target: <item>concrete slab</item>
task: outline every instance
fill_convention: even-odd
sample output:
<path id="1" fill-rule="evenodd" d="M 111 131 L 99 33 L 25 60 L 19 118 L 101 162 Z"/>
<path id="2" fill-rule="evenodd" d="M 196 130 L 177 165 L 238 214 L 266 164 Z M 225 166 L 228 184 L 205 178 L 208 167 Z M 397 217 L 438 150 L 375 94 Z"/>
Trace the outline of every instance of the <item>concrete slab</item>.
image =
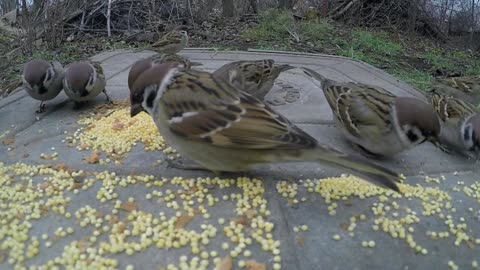
<path id="1" fill-rule="evenodd" d="M 137 269 L 202 269 L 189 260 L 197 256 L 210 264 L 204 269 L 214 269 L 214 253 L 220 258 L 235 254 L 239 243 L 227 233 L 230 220 L 245 225 L 236 231 L 251 241 L 245 244 L 251 255 L 243 249 L 233 259 L 234 267 L 225 269 L 242 269 L 243 262 L 253 260 L 266 265 L 268 269 L 414 269 L 453 268 L 453 263 L 461 269 L 471 268 L 474 260 L 480 261 L 479 251 L 480 239 L 480 190 L 478 164 L 456 156 L 448 155 L 427 144 L 378 163 L 407 175 L 405 188 L 408 192 L 402 198 L 351 180 L 312 180 L 341 174 L 336 170 L 316 164 L 278 164 L 261 166 L 246 174 L 223 174 L 222 178 L 252 177 L 253 188 L 240 180 L 232 180 L 229 187 L 201 178 L 216 177 L 208 172 L 176 170 L 156 161 L 166 159 L 170 156 L 158 151 L 146 151 L 139 143 L 121 159 L 121 164 L 87 164 L 84 159 L 91 156 L 91 150 L 80 151 L 67 145 L 64 141 L 78 130 L 80 114 L 89 114 L 95 105 L 104 104 L 105 97 L 101 95 L 79 111 L 73 111 L 73 105 L 63 93 L 47 104 L 47 112 L 37 116 L 34 112 L 39 104 L 21 91 L 0 101 L 0 182 L 2 187 L 0 208 L 5 210 L 0 215 L 0 269 L 12 269 L 30 266 L 34 269 L 54 269 L 48 266 L 65 264 L 61 256 L 71 257 L 81 269 L 100 269 L 100 265 L 107 266 L 107 259 L 112 259 L 118 263 L 105 269 L 123 269 L 130 264 Z M 364 82 L 384 87 L 398 95 L 423 97 L 416 90 L 383 72 L 364 63 L 333 56 L 251 50 L 247 52 L 216 52 L 204 49 L 187 49 L 180 54 L 205 65 L 194 68 L 211 71 L 230 61 L 269 58 L 281 63 L 310 67 L 335 80 Z M 321 91 L 295 69 L 282 73 L 266 99 L 276 109 L 320 141 L 348 152 L 353 151 L 332 124 L 330 110 Z M 114 101 L 128 98 L 127 76 L 130 66 L 139 59 L 153 54 L 149 52 L 112 51 L 97 55 L 92 59 L 101 62 L 108 79 L 107 90 Z M 175 216 L 184 217 L 190 199 L 196 208 L 195 218 L 174 229 L 142 221 L 160 231 L 149 234 L 139 228 L 144 237 L 130 236 L 125 239 L 133 250 L 114 252 L 106 246 L 119 234 L 112 229 L 120 223 L 133 232 L 139 225 L 134 222 L 140 217 L 127 217 L 140 213 L 157 217 L 175 221 Z M 74 171 L 83 170 L 82 178 L 85 189 L 75 194 L 71 188 L 60 187 L 64 182 L 71 183 L 77 176 L 42 175 L 24 173 L 11 167 L 17 162 L 30 165 L 63 165 Z M 176 234 L 170 241 L 201 235 L 208 228 L 217 228 L 207 241 L 199 244 L 199 253 L 190 241 L 177 248 L 155 247 L 166 232 L 176 233 L 188 231 L 190 236 Z M 23 216 L 12 216 L 5 209 L 16 209 L 22 205 L 28 206 L 36 201 L 44 208 L 45 216 L 25 220 Z M 166 179 L 160 186 L 147 187 L 141 180 L 121 186 L 120 181 L 138 174 L 150 174 L 156 180 Z M 100 230 L 93 225 L 80 226 L 83 210 L 88 204 L 102 219 Z M 55 187 L 52 195 L 45 191 L 32 201 L 23 196 L 29 188 L 15 189 L 16 184 L 27 183 L 30 178 L 34 187 L 31 194 L 47 188 L 44 182 Z M 40 241 L 39 254 L 17 264 L 18 253 L 26 254 L 34 236 Z M 130 197 L 134 198 L 136 211 L 114 213 L 115 200 L 120 200 L 124 206 Z M 46 200 L 56 197 L 75 218 L 69 218 L 51 206 L 45 208 Z M 25 224 L 27 239 L 9 234 L 18 227 L 12 223 Z M 119 179 L 112 182 L 98 180 L 104 171 L 115 172 Z M 192 193 L 214 201 L 202 211 L 197 197 L 189 198 Z M 57 227 L 74 228 L 74 233 L 54 237 Z M 166 194 L 186 189 L 173 200 L 180 206 L 177 210 Z M 118 198 L 102 201 L 103 193 L 117 194 Z M 190 268 L 180 267 L 183 254 L 187 256 Z M 40 155 L 58 152 L 58 159 L 51 160 Z M 237 213 L 245 204 L 252 210 L 244 215 Z M 265 251 L 275 240 L 280 246 Z M 106 221 L 106 214 L 116 217 L 116 221 Z M 271 232 L 258 226 L 266 226 L 273 226 Z M 74 251 L 78 241 L 83 248 Z M 207 257 L 202 251 L 215 252 Z M 42 234 L 49 234 L 49 239 L 42 239 Z M 180 175 L 184 180 L 171 180 Z M 156 199 L 146 198 L 146 194 L 153 195 Z M 218 219 L 225 219 L 226 223 L 219 224 Z M 433 181 L 426 175 L 440 178 Z M 161 191 L 165 196 L 155 197 Z M 117 139 L 112 131 L 112 141 Z"/>

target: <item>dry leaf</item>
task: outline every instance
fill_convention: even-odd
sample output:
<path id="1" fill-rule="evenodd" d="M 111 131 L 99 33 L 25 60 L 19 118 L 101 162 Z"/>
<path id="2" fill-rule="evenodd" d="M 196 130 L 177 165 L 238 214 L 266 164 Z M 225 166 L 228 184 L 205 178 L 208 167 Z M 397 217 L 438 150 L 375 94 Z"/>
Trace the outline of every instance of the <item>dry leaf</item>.
<path id="1" fill-rule="evenodd" d="M 15 143 L 15 139 L 14 137 L 11 137 L 3 139 L 3 141 L 2 141 L 4 145 L 10 145 Z"/>
<path id="2" fill-rule="evenodd" d="M 43 182 L 39 185 L 40 189 L 44 190 L 50 186 L 52 184 L 49 182 L 45 181 Z"/>
<path id="3" fill-rule="evenodd" d="M 129 121 L 127 124 L 128 126 L 132 126 L 133 125 L 137 122 L 138 122 L 138 119 L 134 118 L 134 119 Z"/>
<path id="4" fill-rule="evenodd" d="M 88 148 L 89 146 L 86 144 L 81 144 L 79 147 L 79 148 L 84 149 Z"/>
<path id="5" fill-rule="evenodd" d="M 345 206 L 352 206 L 353 204 L 350 200 L 346 200 L 344 203 Z"/>
<path id="6" fill-rule="evenodd" d="M 100 158 L 100 152 L 96 151 L 92 152 L 90 156 L 83 158 L 85 159 L 87 163 L 92 164 L 98 163 L 98 162 Z"/>
<path id="7" fill-rule="evenodd" d="M 176 220 L 175 224 L 175 228 L 178 229 L 183 228 L 189 223 L 193 220 L 194 217 L 189 215 L 182 215 Z"/>
<path id="8" fill-rule="evenodd" d="M 92 124 L 86 127 L 87 132 L 88 131 L 93 129 L 97 126 L 94 124 Z M 97 120 L 99 120 L 98 118 Z"/>
<path id="9" fill-rule="evenodd" d="M 249 270 L 266 270 L 266 265 L 261 263 L 259 263 L 253 260 L 248 260 L 246 263 L 246 269 Z"/>
<path id="10" fill-rule="evenodd" d="M 257 215 L 257 211 L 253 209 L 250 209 L 248 210 L 244 213 L 247 218 L 251 219 L 255 216 Z"/>
<path id="11" fill-rule="evenodd" d="M 71 188 L 76 189 L 81 189 L 83 185 L 83 183 L 81 182 L 76 182 L 74 181 L 72 186 L 74 186 Z"/>
<path id="12" fill-rule="evenodd" d="M 77 246 L 80 251 L 81 252 L 85 252 L 89 245 L 88 242 L 85 241 L 85 240 L 81 240 L 77 242 Z"/>
<path id="13" fill-rule="evenodd" d="M 134 202 L 127 202 L 123 204 L 122 204 L 120 208 L 128 212 L 131 212 L 137 209 L 137 204 Z"/>
<path id="14" fill-rule="evenodd" d="M 242 224 L 244 226 L 248 226 L 250 225 L 250 221 L 248 219 L 247 220 L 245 216 L 242 216 L 238 218 L 235 221 L 236 224 Z"/>
<path id="15" fill-rule="evenodd" d="M 233 262 L 231 257 L 229 256 L 222 258 L 221 260 L 216 266 L 215 270 L 231 270 L 233 267 Z"/>
<path id="16" fill-rule="evenodd" d="M 117 227 L 117 233 L 122 233 L 126 230 L 127 226 L 122 222 L 120 222 L 120 223 Z"/>
<path id="17" fill-rule="evenodd" d="M 112 215 L 111 214 L 111 218 L 109 220 L 110 225 L 115 225 L 113 224 L 117 223 L 118 218 L 116 217 L 118 216 Z"/>
<path id="18" fill-rule="evenodd" d="M 112 127 L 112 129 L 116 131 L 120 131 L 124 129 L 125 127 L 125 125 L 123 123 L 119 122 L 115 122 Z"/>
<path id="19" fill-rule="evenodd" d="M 58 171 L 68 171 L 69 169 L 66 165 L 65 163 L 61 163 L 61 164 L 56 165 L 52 168 Z"/>
<path id="20" fill-rule="evenodd" d="M 0 264 L 4 262 L 8 257 L 8 252 L 3 250 L 0 250 Z"/>
<path id="21" fill-rule="evenodd" d="M 299 246 L 303 247 L 305 243 L 305 241 L 304 237 L 300 236 L 297 237 L 297 242 Z"/>
<path id="22" fill-rule="evenodd" d="M 340 223 L 340 228 L 346 231 L 347 229 L 348 231 L 349 226 L 350 225 L 346 223 L 342 223 L 341 225 Z"/>

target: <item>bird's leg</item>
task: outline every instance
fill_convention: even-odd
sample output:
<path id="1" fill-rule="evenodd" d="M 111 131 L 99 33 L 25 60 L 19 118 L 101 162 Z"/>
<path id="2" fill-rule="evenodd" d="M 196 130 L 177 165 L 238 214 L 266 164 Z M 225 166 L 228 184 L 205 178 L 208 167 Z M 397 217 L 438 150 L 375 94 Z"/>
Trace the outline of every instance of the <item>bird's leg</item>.
<path id="1" fill-rule="evenodd" d="M 172 167 L 173 168 L 185 170 L 209 170 L 196 162 L 190 159 L 181 157 L 183 158 L 178 158 L 174 160 L 168 159 L 167 160 L 168 166 Z"/>
<path id="2" fill-rule="evenodd" d="M 451 149 L 450 149 L 445 145 L 441 144 L 439 141 L 432 139 L 431 139 L 428 141 L 445 153 L 451 155 L 452 153 Z"/>
<path id="3" fill-rule="evenodd" d="M 365 148 L 360 145 L 353 143 L 351 144 L 353 149 L 354 148 L 357 152 L 359 152 L 363 155 L 368 158 L 377 159 L 383 157 L 381 156 L 376 154 L 369 151 Z"/>
<path id="4" fill-rule="evenodd" d="M 112 104 L 113 103 L 111 99 L 107 93 L 105 88 L 102 92 L 105 94 L 106 98 L 108 104 Z"/>
<path id="5" fill-rule="evenodd" d="M 80 109 L 84 104 L 84 102 L 80 101 L 76 101 L 75 100 L 73 109 L 76 110 Z"/>
<path id="6" fill-rule="evenodd" d="M 47 105 L 42 102 L 44 101 L 41 101 L 39 108 L 36 112 L 37 113 L 43 113 L 45 110 L 46 106 Z"/>

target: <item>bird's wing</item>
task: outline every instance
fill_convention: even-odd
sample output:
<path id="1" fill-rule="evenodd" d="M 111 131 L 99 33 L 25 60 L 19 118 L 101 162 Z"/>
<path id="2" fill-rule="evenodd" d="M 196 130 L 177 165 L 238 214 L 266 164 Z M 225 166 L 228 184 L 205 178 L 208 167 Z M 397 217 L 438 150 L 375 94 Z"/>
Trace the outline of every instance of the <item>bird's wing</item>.
<path id="1" fill-rule="evenodd" d="M 334 115 L 350 134 L 357 137 L 362 137 L 362 134 L 373 134 L 371 133 L 385 134 L 391 131 L 392 126 L 391 119 L 391 111 L 395 96 L 380 88 L 373 86 L 355 83 L 342 83 L 330 82 L 328 86 L 324 89 L 325 96 L 332 110 Z"/>
<path id="2" fill-rule="evenodd" d="M 432 103 L 435 110 L 442 121 L 446 121 L 448 119 L 462 119 L 466 116 L 470 115 L 478 111 L 475 106 L 469 103 L 463 101 L 459 99 L 442 95 L 433 92 L 432 97 Z"/>
<path id="3" fill-rule="evenodd" d="M 176 134 L 191 140 L 208 142 L 216 146 L 236 148 L 259 149 L 270 149 L 309 148 L 317 145 L 316 140 L 295 126 L 282 116 L 278 114 L 261 101 L 235 88 L 225 81 L 217 78 L 210 73 L 193 70 L 189 70 L 180 73 L 167 88 L 162 98 L 164 109 L 169 119 L 169 128 Z"/>

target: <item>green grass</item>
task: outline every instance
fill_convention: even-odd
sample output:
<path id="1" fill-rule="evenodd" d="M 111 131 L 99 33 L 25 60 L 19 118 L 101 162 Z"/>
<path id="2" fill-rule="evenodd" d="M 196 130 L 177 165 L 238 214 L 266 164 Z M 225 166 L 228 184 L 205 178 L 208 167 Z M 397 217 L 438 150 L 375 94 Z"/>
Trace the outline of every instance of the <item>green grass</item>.
<path id="1" fill-rule="evenodd" d="M 352 38 L 350 42 L 339 48 L 337 52 L 340 55 L 363 61 L 374 65 L 382 62 L 383 61 L 388 61 L 390 57 L 400 56 L 405 51 L 402 45 L 388 40 L 388 36 L 382 32 L 374 33 L 363 30 L 354 30 L 352 34 Z"/>
<path id="2" fill-rule="evenodd" d="M 425 91 L 430 89 L 430 84 L 433 78 L 431 75 L 424 71 L 418 70 L 412 69 L 414 70 L 398 69 L 392 69 L 394 70 L 390 70 L 390 73 L 399 79 L 404 81 L 416 87 L 417 88 Z"/>
<path id="3" fill-rule="evenodd" d="M 270 9 L 260 15 L 260 22 L 258 25 L 243 32 L 242 36 L 247 39 L 257 42 L 258 46 L 263 49 L 286 50 L 292 50 L 292 46 L 296 41 L 297 36 L 300 42 L 310 44 L 314 46 L 321 46 L 328 42 L 334 40 L 333 33 L 334 28 L 328 21 L 320 19 L 312 21 L 300 21 L 296 22 L 293 18 L 290 12 L 283 10 Z"/>
<path id="4" fill-rule="evenodd" d="M 447 70 L 454 70 L 455 66 L 455 65 L 451 59 L 440 50 L 438 49 L 431 49 L 423 54 L 422 57 L 431 65 L 436 69 Z"/>

